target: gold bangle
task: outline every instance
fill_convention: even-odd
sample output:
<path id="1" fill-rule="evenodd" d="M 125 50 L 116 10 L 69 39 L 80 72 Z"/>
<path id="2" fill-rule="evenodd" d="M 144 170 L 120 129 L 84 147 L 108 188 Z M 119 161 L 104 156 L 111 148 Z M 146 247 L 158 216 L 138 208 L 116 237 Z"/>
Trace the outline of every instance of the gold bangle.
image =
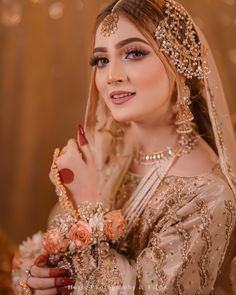
<path id="1" fill-rule="evenodd" d="M 22 281 L 19 283 L 24 295 L 32 295 L 33 294 L 31 289 L 26 282 L 27 281 Z"/>
<path id="2" fill-rule="evenodd" d="M 67 194 L 66 188 L 64 186 L 61 182 L 61 181 L 58 169 L 56 162 L 60 154 L 60 149 L 58 148 L 56 148 L 54 152 L 52 168 L 52 172 L 55 180 L 56 192 L 59 198 L 59 202 L 64 212 L 67 213 L 71 214 L 77 221 L 78 219 L 79 221 L 80 217 L 77 210 L 75 209 L 73 204 L 71 200 L 69 198 Z"/>

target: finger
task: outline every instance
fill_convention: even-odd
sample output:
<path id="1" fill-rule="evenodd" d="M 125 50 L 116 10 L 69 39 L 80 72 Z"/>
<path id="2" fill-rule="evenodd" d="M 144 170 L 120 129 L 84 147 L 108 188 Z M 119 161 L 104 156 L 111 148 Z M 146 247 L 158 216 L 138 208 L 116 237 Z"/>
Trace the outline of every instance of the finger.
<path id="1" fill-rule="evenodd" d="M 72 285 L 68 286 L 54 288 L 42 290 L 34 290 L 34 295 L 47 295 L 62 294 L 67 295 L 65 294 L 70 294 L 73 290 L 74 286 Z"/>
<path id="2" fill-rule="evenodd" d="M 68 140 L 66 148 L 67 148 L 67 152 L 69 150 L 73 150 L 73 151 L 75 150 L 79 152 L 78 144 L 77 143 L 76 139 L 72 138 Z"/>
<path id="3" fill-rule="evenodd" d="M 69 269 L 61 268 L 50 268 L 49 271 L 49 276 L 52 277 L 61 277 L 70 276 L 71 274 Z"/>
<path id="4" fill-rule="evenodd" d="M 57 290 L 60 295 L 61 294 L 70 294 L 74 289 L 74 285 L 67 285 L 69 286 L 57 287 Z"/>
<path id="5" fill-rule="evenodd" d="M 47 255 L 49 254 L 42 254 L 40 255 L 36 258 L 34 263 L 35 263 L 36 266 L 41 267 L 46 266 L 48 261 L 49 256 Z"/>
<path id="6" fill-rule="evenodd" d="M 68 163 L 68 159 L 72 158 L 74 159 L 75 157 L 82 160 L 82 155 L 80 151 L 76 141 L 74 140 L 76 139 L 70 139 L 68 142 L 66 150 L 66 152 L 59 156 L 56 161 L 56 166 L 57 164 L 58 169 L 61 169 L 65 167 Z"/>
<path id="7" fill-rule="evenodd" d="M 34 290 L 33 294 L 36 295 L 54 295 L 59 293 L 57 289 L 58 288 L 50 288 L 52 289 L 38 290 Z"/>
<path id="8" fill-rule="evenodd" d="M 50 289 L 56 287 L 66 286 L 69 285 L 73 285 L 75 284 L 75 280 L 67 277 L 48 278 L 31 277 L 29 277 L 28 281 L 27 279 L 27 284 L 30 288 L 37 289 L 41 289 L 39 290 L 46 289 Z"/>
<path id="9" fill-rule="evenodd" d="M 58 156 L 56 163 L 58 164 L 58 159 L 59 161 L 59 162 L 63 162 L 64 159 L 68 159 L 68 155 L 72 155 L 75 154 L 75 153 L 80 155 L 79 147 L 78 146 L 77 142 L 74 138 L 70 138 L 72 139 L 69 139 L 65 147 L 63 148 L 59 154 L 59 158 Z"/>
<path id="10" fill-rule="evenodd" d="M 27 284 L 30 288 L 35 289 L 47 289 L 54 288 L 55 286 L 55 278 L 38 278 L 30 276 L 27 281 Z"/>
<path id="11" fill-rule="evenodd" d="M 83 145 L 88 145 L 88 142 L 83 128 L 81 124 L 78 124 L 77 127 L 77 141 L 80 147 L 85 146 Z"/>
<path id="12" fill-rule="evenodd" d="M 34 265 L 31 267 L 30 274 L 33 277 L 47 278 L 52 277 L 54 278 L 57 277 L 69 276 L 70 275 L 70 271 L 68 269 L 62 268 L 53 268 L 43 267 L 39 267 L 35 265 Z"/>
<path id="13" fill-rule="evenodd" d="M 63 277 L 59 277 L 61 278 L 55 278 L 55 287 L 59 287 L 64 286 L 74 285 L 75 283 L 75 279 Z"/>
<path id="14" fill-rule="evenodd" d="M 78 124 L 77 129 L 77 141 L 79 145 L 79 147 L 85 157 L 86 161 L 86 162 L 93 161 L 93 156 L 91 151 L 83 128 L 80 124 Z"/>

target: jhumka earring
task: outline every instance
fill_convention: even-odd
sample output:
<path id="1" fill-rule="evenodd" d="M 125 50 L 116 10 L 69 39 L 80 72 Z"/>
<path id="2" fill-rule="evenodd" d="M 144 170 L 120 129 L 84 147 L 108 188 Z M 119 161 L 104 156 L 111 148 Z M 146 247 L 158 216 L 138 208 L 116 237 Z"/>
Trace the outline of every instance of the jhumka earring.
<path id="1" fill-rule="evenodd" d="M 117 31 L 118 27 L 119 16 L 115 11 L 115 10 L 118 6 L 123 0 L 119 0 L 114 6 L 112 9 L 110 14 L 106 16 L 102 23 L 101 32 L 101 33 L 104 37 L 108 37 L 112 34 L 113 34 Z"/>
<path id="2" fill-rule="evenodd" d="M 182 101 L 177 105 L 178 109 L 178 111 L 176 117 L 175 124 L 177 127 L 176 132 L 181 135 L 187 135 L 191 133 L 192 133 L 194 124 L 193 123 L 194 117 L 189 107 L 191 103 L 190 96 L 190 90 L 188 86 L 184 85 L 183 90 L 183 94 Z"/>

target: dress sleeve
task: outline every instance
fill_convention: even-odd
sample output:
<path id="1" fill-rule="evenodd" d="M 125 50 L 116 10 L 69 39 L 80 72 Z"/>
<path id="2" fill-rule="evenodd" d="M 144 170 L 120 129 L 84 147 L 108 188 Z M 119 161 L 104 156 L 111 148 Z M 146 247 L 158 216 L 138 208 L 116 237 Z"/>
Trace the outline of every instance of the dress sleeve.
<path id="1" fill-rule="evenodd" d="M 139 290 L 137 294 L 153 295 L 176 294 L 194 295 L 193 294 L 209 295 L 213 289 L 217 274 L 223 261 L 230 237 L 235 221 L 235 202 L 231 191 L 225 184 L 218 187 L 210 187 L 203 193 L 195 197 L 189 202 L 175 212 L 171 211 L 160 220 L 156 224 L 149 238 L 148 247 L 143 250 L 139 255 L 137 261 L 137 275 L 139 283 Z"/>
<path id="2" fill-rule="evenodd" d="M 90 275 L 86 283 L 86 288 L 87 290 L 86 295 L 94 295 L 94 290 L 96 290 L 96 294 L 119 295 L 135 295 L 136 279 L 136 266 L 134 261 L 127 259 L 127 257 L 120 254 L 115 250 L 110 247 L 103 256 L 97 267 Z M 76 295 L 80 295 L 83 293 L 73 293 Z M 78 287 L 74 289 L 79 289 Z"/>

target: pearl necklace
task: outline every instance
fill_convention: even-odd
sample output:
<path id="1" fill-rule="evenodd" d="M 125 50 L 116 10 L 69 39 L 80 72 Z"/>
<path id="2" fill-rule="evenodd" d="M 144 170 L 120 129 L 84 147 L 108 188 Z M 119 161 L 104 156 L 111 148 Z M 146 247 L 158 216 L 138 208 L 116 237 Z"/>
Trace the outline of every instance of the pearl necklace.
<path id="1" fill-rule="evenodd" d="M 133 161 L 137 164 L 145 166 L 148 165 L 152 165 L 159 162 L 163 160 L 167 160 L 173 157 L 180 149 L 179 157 L 180 155 L 189 153 L 197 143 L 197 136 L 195 135 L 190 135 L 186 136 L 181 136 L 176 146 L 172 147 L 167 147 L 165 150 L 161 151 L 146 153 L 143 151 L 138 150 L 134 150 L 133 157 Z"/>

